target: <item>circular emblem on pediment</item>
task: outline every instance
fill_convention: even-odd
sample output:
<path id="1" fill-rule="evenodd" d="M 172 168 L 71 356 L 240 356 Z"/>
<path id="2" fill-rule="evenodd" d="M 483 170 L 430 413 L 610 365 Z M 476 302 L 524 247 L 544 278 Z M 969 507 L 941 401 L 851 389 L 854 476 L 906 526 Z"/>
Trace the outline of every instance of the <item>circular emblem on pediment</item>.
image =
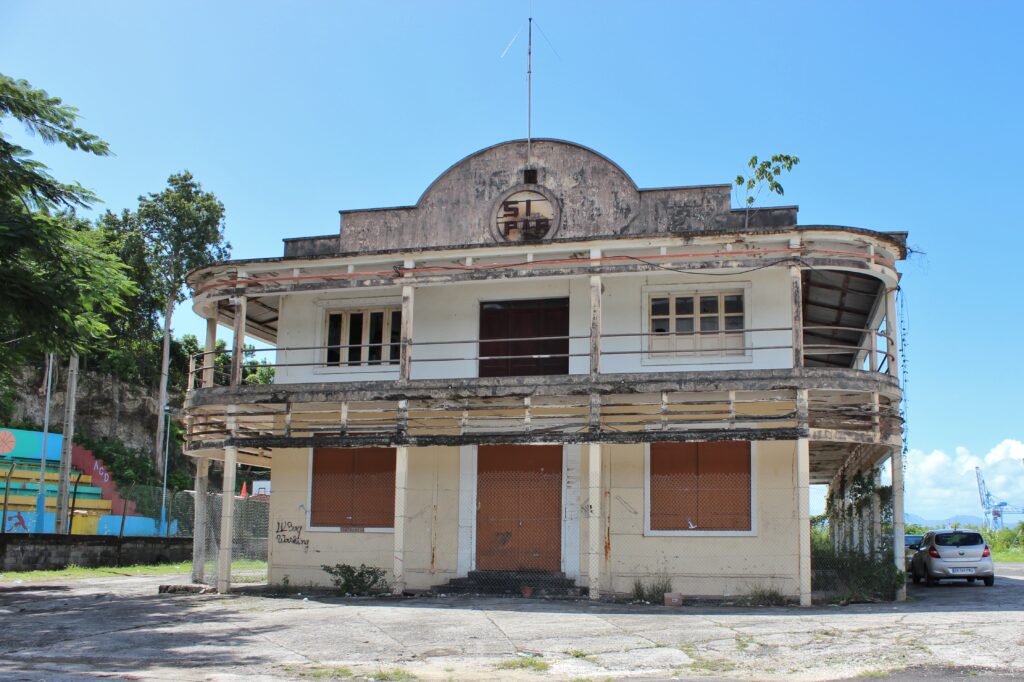
<path id="1" fill-rule="evenodd" d="M 560 212 L 557 199 L 544 188 L 536 185 L 523 185 L 506 192 L 499 200 L 495 208 L 491 225 L 496 238 L 500 241 L 517 242 L 529 242 L 552 238 L 559 228 Z"/>

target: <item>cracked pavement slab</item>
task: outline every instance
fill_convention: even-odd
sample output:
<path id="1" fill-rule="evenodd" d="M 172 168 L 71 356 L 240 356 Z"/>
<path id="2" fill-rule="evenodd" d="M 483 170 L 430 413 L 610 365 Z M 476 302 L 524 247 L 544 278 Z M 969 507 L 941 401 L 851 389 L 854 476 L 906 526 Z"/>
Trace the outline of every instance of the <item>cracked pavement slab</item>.
<path id="1" fill-rule="evenodd" d="M 908 585 L 909 602 L 843 606 L 742 608 L 698 606 L 669 607 L 482 597 L 389 599 L 341 599 L 319 595 L 272 597 L 249 593 L 226 595 L 156 594 L 159 583 L 186 581 L 186 577 L 121 577 L 19 585 L 0 581 L 0 680 L 74 680 L 110 677 L 125 679 L 203 680 L 324 679 L 406 673 L 425 680 L 656 679 L 823 680 L 862 677 L 901 679 L 1008 679 L 1024 677 L 1024 565 L 1000 564 L 994 588 L 956 583 L 931 588 Z"/>

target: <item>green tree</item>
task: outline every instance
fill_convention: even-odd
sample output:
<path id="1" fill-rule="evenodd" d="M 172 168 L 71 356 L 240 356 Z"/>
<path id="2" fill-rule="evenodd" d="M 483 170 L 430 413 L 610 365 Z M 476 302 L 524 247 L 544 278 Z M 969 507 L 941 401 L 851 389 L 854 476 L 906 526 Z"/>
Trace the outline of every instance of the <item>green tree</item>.
<path id="1" fill-rule="evenodd" d="M 9 373 L 14 364 L 42 353 L 82 352 L 109 337 L 109 317 L 124 312 L 124 299 L 135 290 L 118 258 L 107 252 L 95 229 L 74 214 L 75 208 L 88 207 L 96 197 L 80 185 L 63 183 L 51 176 L 46 166 L 32 158 L 31 151 L 15 143 L 0 128 L 0 264 L 0 371 L 0 385 L 6 392 L 10 387 Z M 27 132 L 47 142 L 101 156 L 110 154 L 106 142 L 76 126 L 77 110 L 27 83 L 0 74 L 0 124 L 12 118 L 22 124 Z"/>
<path id="2" fill-rule="evenodd" d="M 108 211 L 97 221 L 97 228 L 107 251 L 117 256 L 126 267 L 130 276 L 138 288 L 125 302 L 125 309 L 121 314 L 108 316 L 108 324 L 112 330 L 113 338 L 109 349 L 97 349 L 94 353 L 94 367 L 125 379 L 156 386 L 159 369 L 159 315 L 163 307 L 163 296 L 158 278 L 153 268 L 154 264 L 146 234 L 136 213 L 126 209 L 119 214 Z"/>
<path id="3" fill-rule="evenodd" d="M 744 190 L 745 194 L 743 203 L 745 210 L 744 229 L 748 229 L 752 209 L 762 190 L 766 188 L 771 192 L 780 195 L 784 195 L 784 188 L 778 180 L 783 171 L 789 172 L 800 162 L 797 156 L 782 154 L 775 154 L 768 160 L 759 160 L 759 156 L 753 155 L 747 164 L 751 171 L 750 175 L 737 175 L 735 182 L 736 186 Z"/>
<path id="4" fill-rule="evenodd" d="M 152 270 L 157 276 L 158 287 L 164 302 L 164 326 L 158 404 L 158 415 L 162 415 L 167 401 L 167 392 L 172 320 L 175 306 L 186 298 L 186 277 L 189 272 L 227 258 L 231 247 L 224 239 L 224 207 L 214 194 L 205 191 L 188 171 L 170 176 L 167 189 L 139 198 L 138 218 L 146 236 Z M 158 418 L 154 452 L 157 466 L 162 465 L 163 418 Z"/>

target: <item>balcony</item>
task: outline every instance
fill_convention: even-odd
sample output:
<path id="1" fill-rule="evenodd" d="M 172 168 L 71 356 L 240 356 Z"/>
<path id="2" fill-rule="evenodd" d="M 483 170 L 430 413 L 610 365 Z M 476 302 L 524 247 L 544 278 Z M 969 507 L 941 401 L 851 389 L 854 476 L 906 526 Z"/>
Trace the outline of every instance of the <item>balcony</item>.
<path id="1" fill-rule="evenodd" d="M 613 334 L 400 343 L 398 364 L 389 364 L 390 352 L 359 352 L 351 357 L 384 358 L 371 365 L 330 363 L 331 375 L 307 375 L 319 380 L 261 385 L 233 350 L 197 354 L 192 363 L 187 408 L 187 449 L 197 451 L 237 445 L 244 463 L 269 465 L 272 448 L 341 445 L 457 445 L 484 442 L 637 442 L 724 439 L 760 440 L 809 438 L 812 442 L 811 482 L 826 482 L 853 447 L 898 446 L 902 427 L 895 341 L 886 330 L 809 324 L 794 336 L 791 327 L 753 328 L 718 332 Z M 328 368 L 327 358 L 349 357 L 348 349 L 366 350 L 364 346 L 336 344 L 329 346 L 255 350 L 250 362 L 266 357 L 265 367 L 296 373 Z M 552 360 L 568 361 L 570 373 L 487 377 L 466 376 L 443 368 L 488 367 L 508 358 L 552 368 Z M 685 371 L 666 371 L 642 361 L 670 355 L 677 360 L 712 356 L 729 364 L 727 369 L 710 369 L 698 363 Z M 355 380 L 366 366 L 392 373 L 387 379 Z M 516 353 L 516 347 L 535 348 L 561 346 L 563 353 Z M 771 367 L 755 359 L 784 357 L 788 360 Z M 506 348 L 507 355 L 488 355 L 495 348 Z M 749 370 L 736 360 L 752 361 Z M 236 358 L 233 372 L 226 356 Z"/>

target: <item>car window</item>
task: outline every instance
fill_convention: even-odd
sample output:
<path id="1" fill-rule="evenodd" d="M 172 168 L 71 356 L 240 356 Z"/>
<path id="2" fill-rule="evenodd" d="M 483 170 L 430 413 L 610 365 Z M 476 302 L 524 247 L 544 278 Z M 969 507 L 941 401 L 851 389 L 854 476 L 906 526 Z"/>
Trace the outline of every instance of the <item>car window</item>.
<path id="1" fill-rule="evenodd" d="M 917 534 L 912 535 L 905 535 L 905 546 L 909 546 L 913 544 L 919 544 L 924 536 Z"/>
<path id="2" fill-rule="evenodd" d="M 952 532 L 948 533 L 941 533 L 936 535 L 935 544 L 939 546 L 954 546 L 958 547 L 965 546 L 972 546 L 984 544 L 981 535 L 975 532 Z"/>

